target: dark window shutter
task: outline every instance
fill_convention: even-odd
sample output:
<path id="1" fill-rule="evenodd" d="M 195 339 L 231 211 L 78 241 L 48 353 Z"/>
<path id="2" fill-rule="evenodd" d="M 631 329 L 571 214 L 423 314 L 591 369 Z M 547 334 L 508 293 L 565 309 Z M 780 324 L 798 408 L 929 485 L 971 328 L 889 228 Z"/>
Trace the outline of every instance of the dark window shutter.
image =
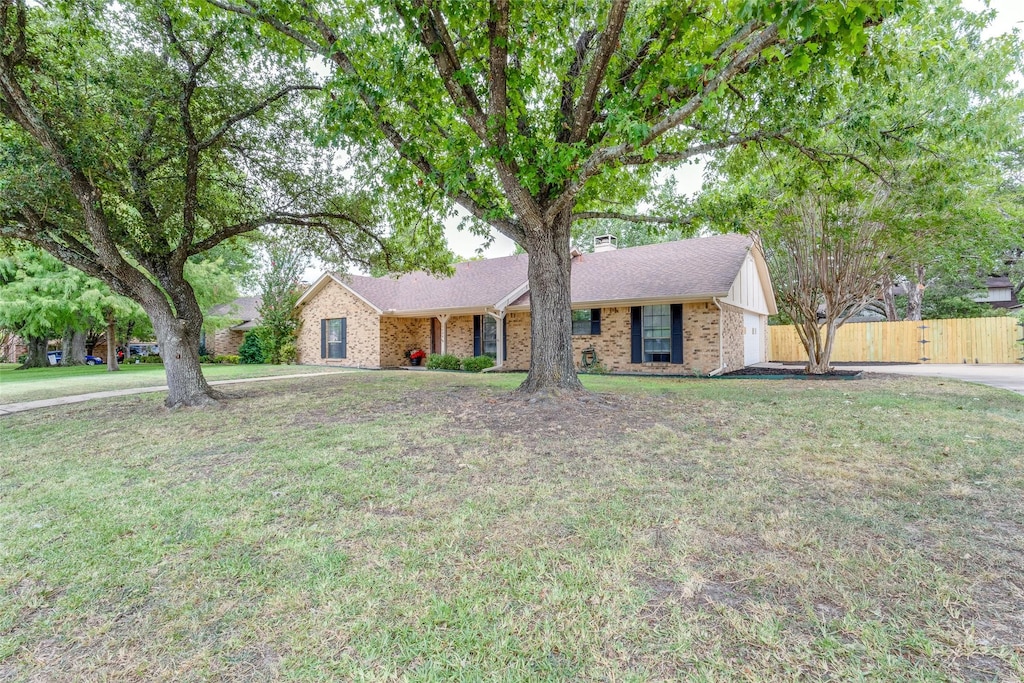
<path id="1" fill-rule="evenodd" d="M 507 360 L 508 337 L 507 334 L 507 317 L 502 318 L 502 359 Z"/>
<path id="2" fill-rule="evenodd" d="M 474 338 L 473 355 L 477 356 L 481 355 L 481 315 L 474 315 Z"/>
<path id="3" fill-rule="evenodd" d="M 683 344 L 682 321 L 682 304 L 671 304 L 671 363 L 676 364 L 683 364 Z"/>
<path id="4" fill-rule="evenodd" d="M 596 308 L 591 310 L 591 335 L 601 335 L 601 308 Z"/>
<path id="5" fill-rule="evenodd" d="M 643 324 L 642 307 L 638 306 L 634 306 L 631 310 L 631 363 L 642 363 L 643 359 L 643 349 L 642 328 Z"/>
<path id="6" fill-rule="evenodd" d="M 324 359 L 327 357 L 327 319 L 321 319 L 321 358 Z"/>
<path id="7" fill-rule="evenodd" d="M 341 318 L 341 345 L 340 358 L 347 358 L 347 318 Z"/>

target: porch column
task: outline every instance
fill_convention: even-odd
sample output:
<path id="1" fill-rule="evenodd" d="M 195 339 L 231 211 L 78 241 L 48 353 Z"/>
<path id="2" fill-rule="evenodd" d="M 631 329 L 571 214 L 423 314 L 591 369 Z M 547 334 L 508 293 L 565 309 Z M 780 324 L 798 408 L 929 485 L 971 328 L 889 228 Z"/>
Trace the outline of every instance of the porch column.
<path id="1" fill-rule="evenodd" d="M 504 328 L 503 321 L 506 315 L 506 310 L 500 310 L 496 312 L 488 312 L 489 316 L 493 317 L 496 321 L 496 367 L 502 367 L 503 363 L 505 341 L 504 336 Z"/>
<path id="2" fill-rule="evenodd" d="M 449 314 L 442 314 L 437 316 L 441 327 L 440 350 L 441 354 L 447 354 L 447 323 L 449 318 Z"/>

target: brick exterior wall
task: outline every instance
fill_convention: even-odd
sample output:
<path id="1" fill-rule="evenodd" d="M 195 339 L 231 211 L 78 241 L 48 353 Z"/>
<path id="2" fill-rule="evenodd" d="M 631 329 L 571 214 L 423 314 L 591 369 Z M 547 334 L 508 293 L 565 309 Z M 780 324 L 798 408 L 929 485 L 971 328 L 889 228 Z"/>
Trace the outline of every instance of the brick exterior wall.
<path id="1" fill-rule="evenodd" d="M 302 307 L 297 345 L 299 363 L 375 368 L 407 365 L 406 351 L 415 348 L 430 351 L 432 318 L 400 318 L 380 316 L 370 307 L 336 283 L 332 282 Z M 712 301 L 683 304 L 683 363 L 631 363 L 631 306 L 602 308 L 601 335 L 577 335 L 573 337 L 573 353 L 577 364 L 584 349 L 593 346 L 601 363 L 610 372 L 661 374 L 709 373 L 719 367 L 719 309 Z M 530 362 L 530 312 L 509 312 L 507 316 L 507 357 L 503 367 L 512 370 L 527 370 Z M 722 351 L 728 371 L 742 367 L 744 358 L 744 320 L 742 310 L 723 304 L 721 318 L 724 336 Z M 347 317 L 347 358 L 338 360 L 320 359 L 320 319 Z M 451 316 L 447 324 L 447 352 L 463 358 L 473 355 L 473 315 Z"/>
<path id="2" fill-rule="evenodd" d="M 683 364 L 645 363 L 635 364 L 631 362 L 631 307 L 627 306 L 601 309 L 601 335 L 573 335 L 573 351 L 577 366 L 583 349 L 593 346 L 602 365 L 611 372 L 663 374 L 708 373 L 719 367 L 718 320 L 719 309 L 711 302 L 683 304 Z M 505 364 L 507 369 L 528 370 L 530 359 L 530 315 L 526 312 L 508 313 L 508 359 Z M 742 337 L 742 313 L 740 313 L 740 327 L 737 342 L 742 363 L 743 342 Z"/>
<path id="3" fill-rule="evenodd" d="M 211 355 L 237 355 L 239 347 L 244 343 L 245 331 L 240 331 L 228 329 L 220 329 L 213 336 L 207 335 L 207 352 Z"/>
<path id="4" fill-rule="evenodd" d="M 312 364 L 375 368 L 381 366 L 381 318 L 372 308 L 335 282 L 330 280 L 325 287 L 302 306 L 297 341 L 297 361 L 301 364 Z M 347 357 L 343 359 L 321 359 L 321 319 L 330 319 L 347 317 Z"/>
<path id="5" fill-rule="evenodd" d="M 455 355 L 460 358 L 465 358 L 473 355 L 474 334 L 473 329 L 473 315 L 450 317 L 447 323 L 447 353 Z"/>
<path id="6" fill-rule="evenodd" d="M 723 337 L 722 352 L 727 372 L 743 368 L 745 354 L 744 343 L 745 325 L 743 311 L 727 304 L 722 304 Z"/>
<path id="7" fill-rule="evenodd" d="M 396 367 L 409 365 L 409 361 L 405 356 L 406 352 L 418 348 L 428 352 L 430 348 L 432 318 L 410 318 L 380 317 L 380 338 L 379 363 L 381 367 Z"/>

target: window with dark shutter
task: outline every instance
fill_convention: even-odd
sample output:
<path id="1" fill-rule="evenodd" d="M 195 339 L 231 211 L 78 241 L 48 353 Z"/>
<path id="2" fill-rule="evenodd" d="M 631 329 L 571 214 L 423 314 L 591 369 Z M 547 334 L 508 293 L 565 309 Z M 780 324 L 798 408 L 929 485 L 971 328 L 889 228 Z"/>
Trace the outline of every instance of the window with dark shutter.
<path id="1" fill-rule="evenodd" d="M 682 304 L 671 304 L 671 362 L 674 364 L 683 364 L 683 342 L 682 319 Z"/>
<path id="2" fill-rule="evenodd" d="M 637 306 L 631 307 L 631 363 L 643 363 L 643 307 Z"/>
<path id="3" fill-rule="evenodd" d="M 581 310 L 572 310 L 572 335 L 588 335 L 592 334 L 592 315 L 593 309 L 585 309 Z"/>
<path id="4" fill-rule="evenodd" d="M 591 310 L 591 326 L 590 335 L 601 335 L 601 308 L 596 308 Z"/>

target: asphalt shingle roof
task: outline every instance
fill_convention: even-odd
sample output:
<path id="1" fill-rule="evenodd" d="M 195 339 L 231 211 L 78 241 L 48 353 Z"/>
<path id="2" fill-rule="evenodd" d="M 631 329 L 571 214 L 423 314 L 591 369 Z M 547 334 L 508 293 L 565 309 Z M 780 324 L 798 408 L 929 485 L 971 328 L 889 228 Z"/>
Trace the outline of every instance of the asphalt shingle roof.
<path id="1" fill-rule="evenodd" d="M 640 300 L 663 298 L 693 298 L 726 294 L 731 287 L 752 244 L 750 236 L 731 234 L 585 254 L 573 260 L 571 286 L 573 303 Z M 506 257 L 458 263 L 451 278 L 435 277 L 422 272 L 404 275 L 396 279 L 340 274 L 336 276 L 358 294 L 384 312 L 492 307 L 527 282 L 528 255 Z M 528 304 L 528 292 L 517 299 L 513 305 Z"/>
<path id="2" fill-rule="evenodd" d="M 432 310 L 454 308 L 478 308 L 493 306 L 526 282 L 528 260 L 525 254 L 456 264 L 454 274 L 451 278 L 438 277 L 422 272 L 409 273 L 398 278 L 377 278 L 342 274 L 336 276 L 359 295 L 383 311 Z"/>
<path id="3" fill-rule="evenodd" d="M 752 244 L 749 235 L 729 234 L 585 254 L 573 260 L 570 292 L 574 303 L 641 300 L 665 298 L 692 298 L 726 294 L 733 284 Z M 517 299 L 514 306 L 529 303 L 528 293 Z"/>
<path id="4" fill-rule="evenodd" d="M 241 319 L 243 323 L 231 329 L 249 329 L 256 325 L 244 326 L 247 322 L 260 320 L 259 309 L 261 302 L 261 297 L 256 296 L 252 297 L 241 297 L 236 299 L 231 302 L 215 306 L 210 309 L 209 315 L 216 316 L 228 316 Z"/>

